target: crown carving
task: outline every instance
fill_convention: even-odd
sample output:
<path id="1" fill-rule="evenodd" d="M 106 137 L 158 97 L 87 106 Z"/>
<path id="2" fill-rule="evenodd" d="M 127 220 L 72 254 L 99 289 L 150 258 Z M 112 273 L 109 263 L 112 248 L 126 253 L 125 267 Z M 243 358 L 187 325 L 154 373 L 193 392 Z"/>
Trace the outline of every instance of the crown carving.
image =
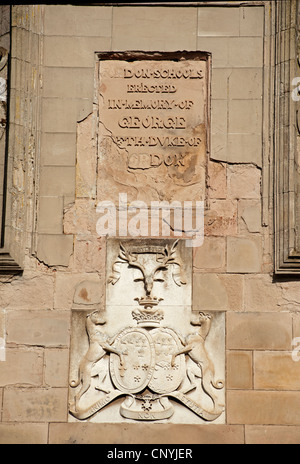
<path id="1" fill-rule="evenodd" d="M 131 313 L 133 318 L 137 323 L 139 327 L 159 327 L 162 320 L 163 322 L 164 319 L 164 315 L 163 311 L 159 310 L 152 311 L 140 310 L 136 310 Z"/>

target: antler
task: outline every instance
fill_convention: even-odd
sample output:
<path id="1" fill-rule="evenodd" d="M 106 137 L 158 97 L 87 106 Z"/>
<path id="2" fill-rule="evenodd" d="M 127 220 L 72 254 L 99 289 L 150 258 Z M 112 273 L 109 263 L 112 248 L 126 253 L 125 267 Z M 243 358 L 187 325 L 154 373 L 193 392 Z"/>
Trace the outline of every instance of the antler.
<path id="1" fill-rule="evenodd" d="M 181 270 L 182 263 L 178 257 L 177 254 L 177 247 L 179 242 L 178 238 L 173 244 L 171 248 L 169 248 L 168 244 L 165 248 L 164 253 L 165 253 L 160 264 L 157 266 L 153 273 L 154 276 L 159 270 L 161 270 L 166 269 L 168 265 L 177 265 Z M 185 285 L 186 283 L 182 277 L 181 272 L 177 273 L 173 272 L 173 277 L 174 281 L 178 286 Z"/>
<path id="2" fill-rule="evenodd" d="M 137 263 L 137 258 L 134 258 L 131 253 L 128 252 L 122 244 L 120 244 L 120 252 L 118 256 L 119 260 L 118 258 L 114 263 L 113 268 L 113 273 L 110 277 L 108 281 L 108 283 L 115 285 L 120 279 L 121 274 L 120 273 L 116 268 L 117 263 L 118 264 L 124 264 L 124 262 L 126 262 L 130 265 L 136 268 L 140 269 L 145 279 L 145 269 L 138 261 Z"/>
<path id="3" fill-rule="evenodd" d="M 146 276 L 146 273 L 145 268 L 142 264 L 137 261 L 137 256 L 135 259 L 132 254 L 128 252 L 122 244 L 120 246 L 120 251 L 121 249 L 119 256 L 122 260 L 126 261 L 130 265 L 136 268 L 140 269 L 144 277 Z"/>

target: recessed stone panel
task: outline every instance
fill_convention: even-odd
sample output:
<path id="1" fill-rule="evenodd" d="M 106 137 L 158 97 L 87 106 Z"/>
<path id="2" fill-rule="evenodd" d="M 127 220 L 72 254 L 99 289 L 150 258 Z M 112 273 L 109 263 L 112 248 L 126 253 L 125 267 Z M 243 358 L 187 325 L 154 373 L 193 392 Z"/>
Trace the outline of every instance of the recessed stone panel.
<path id="1" fill-rule="evenodd" d="M 99 158 L 98 181 L 98 199 L 118 202 L 120 193 L 127 193 L 128 201 L 141 200 L 149 204 L 150 200 L 185 201 L 196 200 L 203 201 L 205 196 L 205 172 L 207 151 L 209 62 L 207 57 L 200 59 L 164 59 L 159 53 L 156 58 L 135 59 L 128 56 L 128 60 L 100 60 L 97 91 L 99 100 Z"/>

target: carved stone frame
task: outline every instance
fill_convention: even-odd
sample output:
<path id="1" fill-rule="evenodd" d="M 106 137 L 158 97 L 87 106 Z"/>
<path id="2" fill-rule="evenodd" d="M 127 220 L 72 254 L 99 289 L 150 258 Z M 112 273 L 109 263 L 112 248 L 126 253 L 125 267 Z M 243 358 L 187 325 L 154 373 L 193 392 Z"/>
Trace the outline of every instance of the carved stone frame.
<path id="1" fill-rule="evenodd" d="M 8 83 L 7 125 L 5 163 L 4 197 L 2 235 L 0 246 L 0 274 L 14 274 L 22 272 L 24 265 L 26 249 L 34 249 L 36 213 L 36 203 L 38 183 L 39 163 L 40 116 L 40 85 L 39 81 L 42 63 L 41 56 L 43 9 L 40 5 L 12 5 L 10 9 L 10 46 L 11 50 L 9 62 Z"/>
<path id="2" fill-rule="evenodd" d="M 8 164 L 8 151 L 9 129 L 9 122 L 10 114 L 9 110 L 10 90 L 11 50 L 11 7 L 8 5 L 3 5 L 0 12 L 5 18 L 5 26 L 1 27 L 0 36 L 1 41 L 0 54 L 0 66 L 1 78 L 6 80 L 6 98 L 0 102 L 1 108 L 1 121 L 0 136 L 1 140 L 0 153 L 2 166 L 1 170 L 0 187 L 1 185 L 0 218 L 0 273 L 10 273 L 19 272 L 21 269 L 12 257 L 8 250 L 6 229 L 7 209 L 7 196 Z"/>
<path id="3" fill-rule="evenodd" d="M 297 62 L 297 37 L 299 26 L 298 12 L 299 8 L 299 0 L 276 1 L 276 29 L 275 44 L 276 48 L 275 65 L 275 102 L 274 106 L 275 114 L 274 139 L 274 190 L 275 226 L 275 274 L 300 274 L 300 216 L 299 212 L 300 200 L 300 184 L 298 158 L 297 152 L 299 148 L 300 135 L 297 131 L 297 123 L 299 107 L 299 103 L 294 102 L 292 98 L 292 82 L 294 78 L 299 76 L 299 66 Z"/>

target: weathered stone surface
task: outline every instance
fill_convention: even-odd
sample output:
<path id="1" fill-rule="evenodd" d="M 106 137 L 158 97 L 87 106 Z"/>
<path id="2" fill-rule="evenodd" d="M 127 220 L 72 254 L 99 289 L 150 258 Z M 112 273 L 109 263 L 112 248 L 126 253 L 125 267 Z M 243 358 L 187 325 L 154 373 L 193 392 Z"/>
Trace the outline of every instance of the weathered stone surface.
<path id="1" fill-rule="evenodd" d="M 282 293 L 280 286 L 272 281 L 272 277 L 263 273 L 258 275 L 249 275 L 245 280 L 245 288 L 244 305 L 245 311 L 263 312 L 267 312 L 278 311 L 278 310 L 282 303 L 281 293 Z"/>
<path id="2" fill-rule="evenodd" d="M 51 312 L 41 311 L 9 311 L 7 314 L 7 343 L 12 343 L 21 345 L 44 346 L 50 347 L 67 346 L 69 345 L 70 314 L 66 311 L 55 311 Z"/>
<path id="3" fill-rule="evenodd" d="M 216 270 L 223 271 L 225 268 L 226 261 L 225 257 L 226 253 L 226 247 L 225 238 L 217 237 L 205 237 L 204 242 L 202 246 L 194 249 L 194 259 L 193 264 L 195 270 Z"/>
<path id="4" fill-rule="evenodd" d="M 247 444 L 281 445 L 298 445 L 300 440 L 300 426 L 250 426 L 246 425 L 245 429 L 246 443 Z"/>
<path id="5" fill-rule="evenodd" d="M 47 234 L 43 235 L 38 235 L 38 259 L 47 265 L 52 266 L 61 266 L 68 267 L 73 251 L 73 237 L 64 235 L 50 235 Z"/>
<path id="6" fill-rule="evenodd" d="M 24 274 L 22 278 L 17 278 L 10 283 L 0 282 L 0 304 L 2 309 L 12 309 L 16 310 L 21 309 L 27 309 L 29 308 L 33 310 L 38 309 L 53 309 L 53 299 L 54 279 L 52 275 L 44 275 L 34 272 L 29 271 Z"/>
<path id="7" fill-rule="evenodd" d="M 211 274 L 205 274 L 194 274 L 193 289 L 193 301 L 194 309 L 217 311 L 238 310 L 242 310 L 242 296 L 243 280 L 241 276 L 231 276 Z"/>
<path id="8" fill-rule="evenodd" d="M 258 352 L 254 354 L 254 388 L 260 390 L 283 390 L 298 391 L 300 388 L 300 364 L 293 359 L 291 351 L 287 352 Z"/>
<path id="9" fill-rule="evenodd" d="M 228 424 L 271 425 L 299 425 L 300 421 L 299 415 L 300 411 L 300 396 L 299 392 L 281 392 L 259 391 L 228 391 L 228 412 L 227 416 Z"/>
<path id="10" fill-rule="evenodd" d="M 225 164 L 213 162 L 208 162 L 208 178 L 209 194 L 209 198 L 216 199 L 227 199 L 227 176 L 226 174 L 227 170 Z"/>
<path id="11" fill-rule="evenodd" d="M 283 351 L 290 350 L 292 343 L 292 318 L 290 314 L 286 313 L 259 313 L 227 313 L 227 348 L 234 350 L 281 350 Z"/>
<path id="12" fill-rule="evenodd" d="M 251 166 L 242 165 L 242 166 L 237 165 L 227 166 L 227 171 L 228 175 L 227 179 L 228 193 L 230 198 L 243 199 L 260 199 L 261 181 L 261 172 L 258 168 Z"/>
<path id="13" fill-rule="evenodd" d="M 3 421 L 6 422 L 62 422 L 66 421 L 67 409 L 67 389 L 58 388 L 44 389 L 39 389 L 31 388 L 29 389 L 6 389 L 4 393 L 3 404 Z"/>
<path id="14" fill-rule="evenodd" d="M 74 301 L 73 299 L 74 304 L 83 305 L 87 305 L 103 304 L 102 299 L 102 294 L 101 296 L 99 281 L 86 280 L 77 285 L 74 296 Z"/>
<path id="15" fill-rule="evenodd" d="M 227 236 L 235 236 L 237 233 L 237 202 L 234 200 L 216 200 L 210 200 L 209 208 L 205 212 L 205 235 L 210 236 L 216 236 L 220 237 Z"/>
<path id="16" fill-rule="evenodd" d="M 253 375 L 252 371 L 253 365 L 252 356 L 253 358 L 252 352 L 242 351 L 230 351 L 227 355 L 227 388 L 230 389 L 249 390 L 253 388 Z"/>
<path id="17" fill-rule="evenodd" d="M 88 198 L 92 199 L 96 197 L 97 173 L 97 145 L 96 126 L 95 115 L 92 114 L 77 126 L 77 153 L 76 176 L 76 198 Z"/>
<path id="18" fill-rule="evenodd" d="M 4 362 L 6 358 L 6 316 L 5 311 L 1 310 L 0 313 L 0 362 Z"/>
<path id="19" fill-rule="evenodd" d="M 223 12 L 220 8 L 208 7 L 206 8 L 200 8 L 198 11 L 198 36 L 211 37 L 215 36 L 219 36 L 223 37 L 230 36 L 230 37 L 239 35 L 240 23 L 240 8 L 231 8 L 224 11 Z"/>
<path id="20" fill-rule="evenodd" d="M 77 288 L 84 282 L 89 282 L 89 285 L 94 286 L 99 286 L 99 295 L 101 295 L 100 291 L 101 287 L 101 281 L 97 273 L 59 273 L 56 278 L 55 287 L 55 291 L 54 308 L 60 310 L 71 310 L 74 302 L 74 296 Z M 86 298 L 90 298 L 88 294 Z"/>
<path id="21" fill-rule="evenodd" d="M 147 205 L 152 200 L 181 201 L 204 200 L 205 181 L 207 116 L 206 111 L 208 100 L 207 89 L 207 65 L 205 60 L 157 61 L 143 60 L 130 62 L 100 60 L 99 69 L 99 163 L 97 196 L 99 200 L 111 200 L 116 206 L 119 202 L 119 193 L 127 193 L 129 203 L 133 200 L 145 201 Z"/>
<path id="22" fill-rule="evenodd" d="M 249 238 L 237 237 L 227 237 L 227 271 L 233 273 L 262 273 L 262 241 L 261 237 L 253 237 Z"/>
<path id="23" fill-rule="evenodd" d="M 69 357 L 69 350 L 65 349 L 46 349 L 45 354 L 45 385 L 52 387 L 68 387 L 68 379 Z"/>
<path id="24" fill-rule="evenodd" d="M 168 425 L 162 424 L 158 426 L 143 424 L 119 424 L 115 425 L 111 424 L 93 424 L 89 423 L 81 424 L 50 424 L 50 435 L 49 442 L 53 444 L 105 444 L 110 443 L 127 444 L 156 444 L 154 445 L 166 444 L 244 444 L 243 432 L 244 433 L 243 427 L 239 426 L 213 425 L 208 426 Z"/>
<path id="25" fill-rule="evenodd" d="M 245 232 L 254 233 L 260 233 L 262 229 L 261 203 L 260 201 L 254 202 L 256 201 L 241 200 L 239 203 L 239 229 L 242 234 Z"/>
<path id="26" fill-rule="evenodd" d="M 20 348 L 18 349 L 6 348 L 6 361 L 0 363 L 0 386 L 23 385 L 40 386 L 43 382 L 43 368 L 44 360 L 42 350 L 28 350 Z"/>
<path id="27" fill-rule="evenodd" d="M 67 235 L 75 234 L 73 235 L 82 235 L 86 236 L 88 235 L 92 235 L 96 236 L 96 232 L 97 216 L 96 210 L 97 206 L 94 201 L 90 200 L 80 199 L 76 199 L 75 203 L 70 205 L 65 208 L 64 215 L 64 233 Z"/>
<path id="28" fill-rule="evenodd" d="M 90 273 L 95 273 L 104 274 L 105 270 L 106 260 L 106 237 L 95 237 L 90 235 L 84 236 L 84 235 L 76 237 L 74 244 L 74 262 L 71 266 L 75 272 Z"/>
<path id="29" fill-rule="evenodd" d="M 196 50 L 197 24 L 197 13 L 196 9 L 178 7 L 169 9 L 167 14 L 164 8 L 148 8 L 141 6 L 137 11 L 135 7 L 114 8 L 113 28 L 112 33 L 112 50 L 137 50 L 163 51 Z"/>
<path id="30" fill-rule="evenodd" d="M 14 424 L 10 423 L 0 423 L 0 444 L 7 445 L 31 445 L 29 444 L 46 445 L 48 442 L 48 424 L 35 424 L 27 423 L 29 424 L 19 423 Z"/>

